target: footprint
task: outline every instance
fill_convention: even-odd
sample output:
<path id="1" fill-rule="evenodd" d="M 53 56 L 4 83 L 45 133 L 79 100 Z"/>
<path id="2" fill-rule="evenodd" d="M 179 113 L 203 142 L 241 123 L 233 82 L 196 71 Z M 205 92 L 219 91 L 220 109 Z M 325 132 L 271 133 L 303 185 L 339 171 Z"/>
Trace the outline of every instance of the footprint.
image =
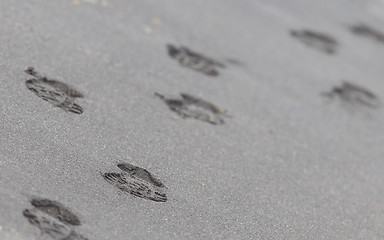
<path id="1" fill-rule="evenodd" d="M 84 98 L 83 94 L 73 88 L 69 86 L 64 83 L 54 80 L 48 79 L 45 77 L 40 75 L 30 66 L 25 72 L 35 78 L 30 79 L 25 82 L 27 88 L 33 92 L 38 96 L 44 100 L 47 101 L 55 106 L 67 111 L 79 114 L 83 113 L 83 108 L 74 102 L 76 98 Z"/>
<path id="2" fill-rule="evenodd" d="M 160 182 L 160 180 L 154 177 L 145 169 L 126 163 L 120 163 L 122 164 L 118 164 L 117 167 L 133 176 L 134 176 L 152 184 L 158 187 L 162 188 L 166 187 Z"/>
<path id="3" fill-rule="evenodd" d="M 210 76 L 218 76 L 219 72 L 216 67 L 225 68 L 225 65 L 217 61 L 204 56 L 204 55 L 194 52 L 189 49 L 185 47 L 177 47 L 169 43 L 167 46 L 169 56 L 179 62 L 181 66 L 186 67 Z"/>
<path id="4" fill-rule="evenodd" d="M 120 173 L 100 173 L 106 181 L 120 189 L 122 191 L 126 193 L 132 194 L 134 196 L 158 202 L 167 202 L 166 187 L 161 182 L 145 169 L 126 163 L 122 163 L 117 165 L 120 169 L 125 171 Z"/>
<path id="5" fill-rule="evenodd" d="M 40 229 L 42 236 L 48 236 L 52 239 L 57 240 L 88 240 L 81 235 L 76 233 L 73 227 L 81 224 L 77 216 L 58 202 L 45 199 L 34 199 L 30 202 L 34 207 L 30 209 L 25 209 L 23 212 L 24 217 L 27 218 L 30 223 Z"/>
<path id="6" fill-rule="evenodd" d="M 200 99 L 191 95 L 183 93 L 180 94 L 183 99 L 179 99 L 167 98 L 159 93 L 155 93 L 155 95 L 162 99 L 172 111 L 176 112 L 179 115 L 184 118 L 192 118 L 200 120 L 215 125 L 221 125 L 225 123 L 223 117 L 228 116 L 225 111 L 221 110 L 214 105 L 206 101 Z"/>
<path id="7" fill-rule="evenodd" d="M 363 24 L 359 24 L 350 27 L 351 32 L 355 34 L 356 35 L 370 38 L 375 40 L 381 43 L 384 43 L 384 34 L 374 29 L 367 25 Z"/>
<path id="8" fill-rule="evenodd" d="M 291 35 L 292 36 L 306 45 L 317 49 L 328 54 L 335 54 L 339 46 L 339 44 L 337 40 L 336 40 L 332 37 L 323 33 L 315 32 L 311 30 L 303 30 L 299 31 L 294 30 L 290 31 Z"/>
<path id="9" fill-rule="evenodd" d="M 81 224 L 80 221 L 77 216 L 67 209 L 60 203 L 46 199 L 36 199 L 38 198 L 31 200 L 31 203 L 34 207 L 40 211 L 44 212 L 53 217 L 58 219 L 64 223 L 67 224 L 75 226 Z"/>
<path id="10" fill-rule="evenodd" d="M 324 93 L 322 94 L 332 99 L 336 96 L 345 104 L 348 106 L 354 107 L 359 106 L 363 106 L 371 108 L 377 108 L 380 106 L 380 102 L 378 98 L 371 92 L 368 90 L 364 88 L 351 83 L 345 81 L 340 87 L 334 87 L 330 92 Z"/>

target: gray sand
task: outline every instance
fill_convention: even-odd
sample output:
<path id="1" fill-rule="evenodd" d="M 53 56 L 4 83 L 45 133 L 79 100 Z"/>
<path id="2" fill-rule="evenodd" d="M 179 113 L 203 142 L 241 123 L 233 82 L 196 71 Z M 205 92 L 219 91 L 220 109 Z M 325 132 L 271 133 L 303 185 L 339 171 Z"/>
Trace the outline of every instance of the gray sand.
<path id="1" fill-rule="evenodd" d="M 352 103 L 341 95 L 330 98 L 322 93 L 331 91 L 345 80 L 369 90 L 384 103 L 384 45 L 378 36 L 358 35 L 350 30 L 351 25 L 363 23 L 384 33 L 384 2 L 380 0 L 301 1 L 297 0 L 256 1 L 200 0 L 190 1 L 168 0 L 65 0 L 61 1 L 23 0 L 1 0 L 0 8 L 0 239 L 54 239 L 43 233 L 23 216 L 24 209 L 32 209 L 31 199 L 41 198 L 59 202 L 78 217 L 82 223 L 72 229 L 87 239 L 368 239 L 384 239 L 384 124 L 384 106 L 369 108 L 357 100 Z M 106 181 L 100 173 L 119 173 L 118 163 L 128 163 L 146 170 L 166 186 L 167 202 L 157 202 L 125 193 Z M 23 72 L 31 65 L 39 74 L 76 88 L 85 97 L 74 99 L 84 112 L 76 115 L 40 98 L 26 87 L 25 81 L 32 77 Z M 177 96 L 181 93 L 191 94 L 225 110 L 229 116 L 221 126 L 190 118 L 183 118 L 168 108 L 153 92 Z M 217 68 L 218 76 L 211 76 L 199 71 L 200 61 L 191 67 L 183 65 L 168 55 L 167 44 L 183 46 L 225 65 Z M 306 29 L 329 35 L 337 41 L 337 49 L 331 54 L 320 40 L 301 40 L 292 36 L 289 31 L 301 31 Z"/>

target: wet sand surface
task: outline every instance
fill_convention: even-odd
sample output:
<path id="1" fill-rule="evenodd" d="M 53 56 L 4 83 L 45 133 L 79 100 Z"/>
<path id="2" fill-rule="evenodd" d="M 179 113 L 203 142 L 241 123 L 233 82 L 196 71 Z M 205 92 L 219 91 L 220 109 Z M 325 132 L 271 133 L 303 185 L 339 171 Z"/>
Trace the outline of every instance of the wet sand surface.
<path id="1" fill-rule="evenodd" d="M 0 239 L 12 240 L 41 239 L 353 239 L 384 239 L 384 123 L 384 0 L 302 1 L 247 1 L 111 0 L 17 1 L 3 0 L 0 5 Z"/>

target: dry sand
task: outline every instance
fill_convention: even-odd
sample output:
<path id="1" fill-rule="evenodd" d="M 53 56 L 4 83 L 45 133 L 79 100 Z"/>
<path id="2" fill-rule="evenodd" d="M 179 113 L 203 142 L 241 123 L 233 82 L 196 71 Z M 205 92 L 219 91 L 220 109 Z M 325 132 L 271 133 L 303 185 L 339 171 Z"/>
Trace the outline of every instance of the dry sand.
<path id="1" fill-rule="evenodd" d="M 384 2 L 377 0 L 304 1 L 296 0 L 255 1 L 201 0 L 188 1 L 170 0 L 65 0 L 61 1 L 23 0 L 17 1 L 1 0 L 0 8 L 0 239 L 105 239 L 384 239 L 384 123 L 384 36 Z M 32 66 L 39 76 L 30 76 L 23 71 Z M 77 225 L 66 219 L 69 215 L 78 220 Z M 125 169 L 116 165 L 122 163 L 132 164 Z M 194 98 L 182 99 L 181 92 Z"/>

